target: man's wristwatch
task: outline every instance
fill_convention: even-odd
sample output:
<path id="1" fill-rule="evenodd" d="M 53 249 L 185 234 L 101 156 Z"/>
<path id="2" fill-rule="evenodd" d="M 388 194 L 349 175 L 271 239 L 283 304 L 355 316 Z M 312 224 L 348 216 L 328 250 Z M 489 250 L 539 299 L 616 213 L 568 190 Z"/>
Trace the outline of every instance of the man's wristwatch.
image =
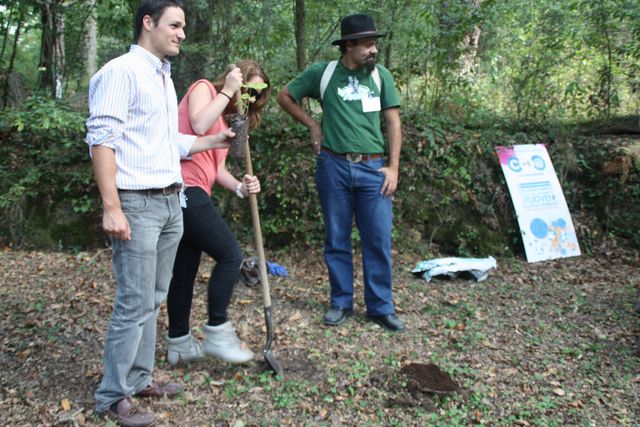
<path id="1" fill-rule="evenodd" d="M 236 187 L 235 191 L 237 196 L 242 199 L 245 197 L 242 191 L 242 190 L 244 186 L 242 182 L 240 182 Z"/>

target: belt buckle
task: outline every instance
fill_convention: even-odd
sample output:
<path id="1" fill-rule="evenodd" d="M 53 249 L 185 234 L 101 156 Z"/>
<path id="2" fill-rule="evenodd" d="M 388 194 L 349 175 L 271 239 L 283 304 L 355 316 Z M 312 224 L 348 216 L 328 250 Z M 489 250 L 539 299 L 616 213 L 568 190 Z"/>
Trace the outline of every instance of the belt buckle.
<path id="1" fill-rule="evenodd" d="M 350 162 L 357 163 L 361 162 L 363 158 L 362 154 L 353 153 L 350 153 L 346 154 L 346 159 L 350 161 Z"/>

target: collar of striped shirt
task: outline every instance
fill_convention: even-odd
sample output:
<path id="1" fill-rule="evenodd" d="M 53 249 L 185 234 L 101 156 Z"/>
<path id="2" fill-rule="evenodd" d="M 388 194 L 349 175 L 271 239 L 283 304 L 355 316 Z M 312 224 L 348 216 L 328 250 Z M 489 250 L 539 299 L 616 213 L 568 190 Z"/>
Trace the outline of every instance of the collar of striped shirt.
<path id="1" fill-rule="evenodd" d="M 133 43 L 130 47 L 130 53 L 134 54 L 139 56 L 141 60 L 148 64 L 150 66 L 157 72 L 164 72 L 170 75 L 171 63 L 165 59 L 160 60 L 159 58 L 140 46 Z"/>
<path id="2" fill-rule="evenodd" d="M 89 94 L 90 117 L 87 121 L 87 142 L 89 146 L 102 145 L 113 149 L 116 156 L 116 184 L 119 189 L 139 190 L 165 187 L 177 182 L 182 182 L 179 162 L 181 157 L 188 157 L 188 153 L 195 140 L 195 136 L 178 134 L 177 96 L 170 75 L 170 63 L 155 56 L 138 45 L 132 45 L 129 52 L 108 62 L 91 80 Z"/>

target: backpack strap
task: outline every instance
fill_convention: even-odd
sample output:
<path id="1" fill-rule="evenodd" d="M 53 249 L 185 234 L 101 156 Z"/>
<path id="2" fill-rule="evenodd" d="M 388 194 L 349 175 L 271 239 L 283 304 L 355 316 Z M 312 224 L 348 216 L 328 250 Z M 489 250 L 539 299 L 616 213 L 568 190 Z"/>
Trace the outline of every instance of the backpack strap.
<path id="1" fill-rule="evenodd" d="M 334 72 L 338 62 L 339 61 L 335 60 L 329 62 L 326 67 L 323 73 L 320 84 L 320 99 L 322 100 L 327 87 L 330 80 Z"/>
<path id="2" fill-rule="evenodd" d="M 327 87 L 339 61 L 335 60 L 329 62 L 326 67 L 323 73 L 320 84 L 320 99 L 322 100 Z M 380 93 L 382 85 L 381 80 L 377 65 L 371 73 L 371 76 Z"/>
<path id="3" fill-rule="evenodd" d="M 379 73 L 377 65 L 376 65 L 373 71 L 371 72 L 371 76 L 373 80 L 376 85 L 379 92 L 381 93 L 381 89 L 382 85 L 381 80 L 380 73 Z"/>

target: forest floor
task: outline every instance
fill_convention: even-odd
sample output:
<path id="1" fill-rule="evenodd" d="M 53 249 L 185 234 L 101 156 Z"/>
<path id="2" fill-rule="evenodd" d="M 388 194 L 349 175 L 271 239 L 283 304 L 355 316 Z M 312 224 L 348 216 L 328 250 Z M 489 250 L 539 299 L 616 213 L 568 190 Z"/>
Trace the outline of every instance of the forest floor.
<path id="1" fill-rule="evenodd" d="M 288 269 L 289 277 L 270 279 L 277 339 L 272 348 L 284 371 L 284 378 L 274 378 L 266 368 L 261 352 L 266 337 L 260 288 L 238 285 L 229 311 L 240 335 L 257 353 L 255 361 L 246 365 L 229 365 L 214 359 L 172 369 L 166 362 L 166 309 L 164 304 L 159 319 L 155 379 L 170 379 L 184 384 L 186 390 L 177 398 L 144 402 L 145 406 L 160 415 L 159 425 L 202 426 L 252 426 L 475 425 L 636 425 L 640 419 L 640 359 L 633 354 L 640 331 L 640 320 L 634 309 L 640 288 L 639 253 L 606 242 L 579 257 L 529 264 L 522 258 L 498 258 L 498 268 L 483 282 L 464 279 L 436 279 L 428 283 L 409 272 L 423 258 L 411 252 L 395 253 L 395 298 L 398 314 L 408 324 L 406 333 L 392 334 L 365 320 L 362 281 L 358 271 L 356 315 L 337 328 L 321 324 L 328 300 L 328 282 L 320 250 L 268 253 L 267 257 Z M 0 425 L 115 425 L 95 415 L 93 394 L 101 378 L 103 344 L 114 294 L 109 250 L 73 254 L 19 251 L 0 249 Z M 206 283 L 212 263 L 207 260 L 201 266 L 193 309 L 194 333 L 201 336 L 205 312 Z M 415 374 L 436 371 L 432 364 L 449 374 L 460 389 L 449 394 L 435 394 L 424 388 L 428 379 Z"/>

